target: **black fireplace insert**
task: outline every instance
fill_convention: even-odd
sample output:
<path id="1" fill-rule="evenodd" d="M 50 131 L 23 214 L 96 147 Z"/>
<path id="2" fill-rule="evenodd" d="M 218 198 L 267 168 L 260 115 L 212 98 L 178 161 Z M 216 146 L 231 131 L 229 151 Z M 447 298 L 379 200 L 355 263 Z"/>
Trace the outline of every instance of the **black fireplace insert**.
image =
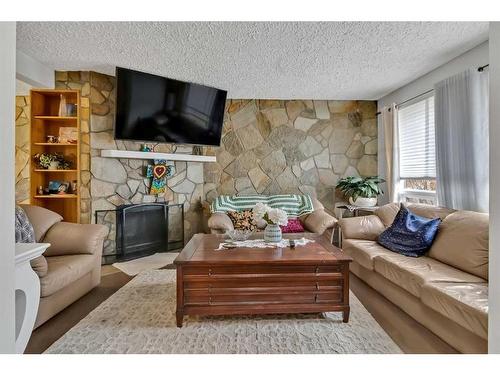
<path id="1" fill-rule="evenodd" d="M 170 205 L 166 203 L 142 203 L 140 204 L 129 204 L 120 206 L 113 210 L 99 210 L 95 212 L 96 223 L 101 223 L 110 226 L 110 235 L 105 242 L 103 256 L 103 263 L 107 264 L 116 261 L 122 261 L 177 249 L 183 246 L 184 239 L 183 228 L 183 205 Z M 175 218 L 178 223 L 173 223 Z"/>

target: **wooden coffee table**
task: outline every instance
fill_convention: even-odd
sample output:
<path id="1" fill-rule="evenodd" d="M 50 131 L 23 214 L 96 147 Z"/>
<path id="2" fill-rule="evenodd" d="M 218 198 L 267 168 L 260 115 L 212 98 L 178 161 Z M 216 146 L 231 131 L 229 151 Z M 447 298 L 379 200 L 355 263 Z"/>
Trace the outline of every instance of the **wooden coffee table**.
<path id="1" fill-rule="evenodd" d="M 240 248 L 215 250 L 224 239 L 222 235 L 202 234 L 195 234 L 174 262 L 177 269 L 177 326 L 182 327 L 184 315 L 223 315 L 246 314 L 303 313 L 343 311 L 343 322 L 348 322 L 350 309 L 349 304 L 349 263 L 352 259 L 322 236 L 311 234 L 289 235 L 284 238 L 309 238 L 315 241 L 304 246 L 298 246 L 294 249 L 288 248 Z"/>

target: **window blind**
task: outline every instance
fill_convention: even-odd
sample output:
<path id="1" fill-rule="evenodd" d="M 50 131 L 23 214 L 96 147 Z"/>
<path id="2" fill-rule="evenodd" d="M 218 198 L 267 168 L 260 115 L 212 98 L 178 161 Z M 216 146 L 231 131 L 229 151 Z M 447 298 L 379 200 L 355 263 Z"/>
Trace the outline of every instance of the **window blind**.
<path id="1" fill-rule="evenodd" d="M 436 178 L 435 144 L 434 109 L 434 97 L 430 96 L 417 102 L 399 108 L 398 113 L 399 147 L 399 159 L 400 179 L 423 178 Z"/>

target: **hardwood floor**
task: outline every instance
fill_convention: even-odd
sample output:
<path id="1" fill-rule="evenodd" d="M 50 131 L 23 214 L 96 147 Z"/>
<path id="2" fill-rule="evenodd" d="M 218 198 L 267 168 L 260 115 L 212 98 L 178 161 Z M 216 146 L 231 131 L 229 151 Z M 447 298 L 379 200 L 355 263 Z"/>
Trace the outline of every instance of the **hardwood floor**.
<path id="1" fill-rule="evenodd" d="M 401 349 L 404 353 L 427 353 L 431 354 L 444 353 L 457 353 L 454 349 L 426 328 L 417 322 L 357 277 L 351 273 L 350 282 L 350 288 L 375 319 Z M 37 329 L 33 333 L 25 352 L 32 354 L 41 353 L 100 304 L 129 281 L 133 278 L 110 266 L 104 266 L 102 270 L 102 280 L 99 286 Z"/>

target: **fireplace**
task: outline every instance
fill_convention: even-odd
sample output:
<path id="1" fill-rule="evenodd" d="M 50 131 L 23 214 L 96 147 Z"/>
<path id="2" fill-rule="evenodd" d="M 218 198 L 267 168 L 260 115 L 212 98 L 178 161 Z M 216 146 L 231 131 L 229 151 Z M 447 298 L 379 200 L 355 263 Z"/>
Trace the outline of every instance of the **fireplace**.
<path id="1" fill-rule="evenodd" d="M 183 246 L 184 239 L 183 232 L 183 204 L 171 205 L 163 203 L 156 203 L 129 204 L 120 206 L 113 210 L 100 210 L 95 212 L 96 223 L 107 225 L 111 231 L 105 242 L 103 256 L 103 264 L 108 264 L 117 261 L 123 261 L 167 251 L 177 249 Z"/>
<path id="2" fill-rule="evenodd" d="M 142 204 L 122 205 L 116 211 L 116 251 L 120 256 L 120 260 L 130 259 L 153 254 L 157 252 L 163 252 L 168 250 L 168 218 L 167 205 L 159 203 L 146 203 Z"/>

